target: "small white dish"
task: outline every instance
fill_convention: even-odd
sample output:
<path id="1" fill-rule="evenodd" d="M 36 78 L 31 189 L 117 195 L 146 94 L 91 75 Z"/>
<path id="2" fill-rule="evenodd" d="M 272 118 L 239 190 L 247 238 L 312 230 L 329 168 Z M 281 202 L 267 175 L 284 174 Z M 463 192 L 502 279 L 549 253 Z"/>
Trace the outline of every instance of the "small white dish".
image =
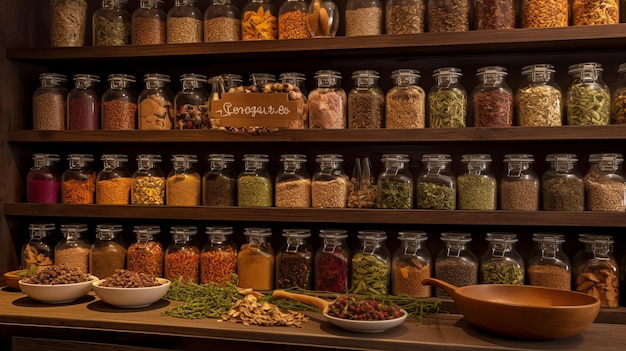
<path id="1" fill-rule="evenodd" d="M 89 275 L 90 280 L 83 282 L 67 284 L 58 284 L 50 285 L 25 283 L 23 279 L 18 282 L 21 291 L 31 298 L 41 302 L 52 304 L 60 304 L 72 302 L 87 294 L 92 288 L 94 281 L 98 281 L 98 277 Z"/>
<path id="2" fill-rule="evenodd" d="M 169 289 L 171 283 L 169 280 L 162 278 L 155 278 L 159 281 L 160 285 L 149 287 L 130 288 L 108 287 L 104 287 L 100 285 L 107 280 L 106 279 L 100 280 L 93 283 L 93 289 L 100 299 L 106 303 L 121 308 L 137 308 L 146 307 L 158 301 L 164 297 Z"/>

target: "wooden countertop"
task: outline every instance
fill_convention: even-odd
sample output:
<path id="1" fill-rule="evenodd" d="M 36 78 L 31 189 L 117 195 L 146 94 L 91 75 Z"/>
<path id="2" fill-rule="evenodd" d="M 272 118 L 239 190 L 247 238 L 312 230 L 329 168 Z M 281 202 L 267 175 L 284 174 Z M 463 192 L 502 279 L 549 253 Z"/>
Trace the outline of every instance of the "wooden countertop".
<path id="1" fill-rule="evenodd" d="M 472 327 L 459 315 L 437 314 L 424 325 L 410 319 L 398 327 L 378 334 L 363 334 L 344 331 L 327 323 L 321 314 L 307 313 L 311 319 L 301 328 L 248 326 L 227 322 L 218 322 L 214 319 L 190 320 L 161 316 L 162 312 L 176 305 L 175 301 L 162 300 L 147 308 L 128 310 L 114 308 L 101 301 L 92 293 L 73 303 L 58 306 L 42 304 L 17 291 L 5 287 L 0 290 L 0 330 L 11 330 L 11 336 L 20 335 L 14 331 L 27 330 L 52 330 L 54 335 L 64 335 L 65 339 L 72 336 L 80 336 L 81 332 L 102 335 L 100 342 L 110 342 L 111 336 L 117 333 L 124 334 L 127 340 L 142 336 L 151 335 L 168 338 L 202 340 L 206 346 L 209 340 L 248 342 L 265 345 L 272 344 L 272 349 L 279 349 L 279 345 L 290 345 L 310 349 L 414 351 L 419 350 L 522 350 L 626 350 L 626 324 L 595 323 L 581 334 L 564 340 L 535 342 L 513 340 L 487 334 Z"/>

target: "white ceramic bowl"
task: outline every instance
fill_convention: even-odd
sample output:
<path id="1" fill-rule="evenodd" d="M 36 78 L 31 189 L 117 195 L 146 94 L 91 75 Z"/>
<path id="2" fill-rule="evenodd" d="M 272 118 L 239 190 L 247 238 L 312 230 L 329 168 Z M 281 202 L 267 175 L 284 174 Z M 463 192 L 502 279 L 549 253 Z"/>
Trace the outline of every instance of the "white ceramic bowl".
<path id="1" fill-rule="evenodd" d="M 26 283 L 22 280 L 18 281 L 19 286 L 22 291 L 31 298 L 45 303 L 54 304 L 60 304 L 72 302 L 87 294 L 92 288 L 93 282 L 98 280 L 98 278 L 94 276 L 90 276 L 90 280 L 85 282 L 66 284 L 57 284 L 53 285 L 35 284 Z"/>
<path id="2" fill-rule="evenodd" d="M 162 278 L 157 278 L 161 285 L 151 287 L 131 288 L 105 287 L 101 286 L 101 283 L 105 281 L 106 279 L 94 282 L 93 285 L 93 289 L 101 300 L 111 305 L 122 308 L 139 308 L 148 306 L 158 301 L 165 296 L 171 284 L 169 280 Z"/>
<path id="3" fill-rule="evenodd" d="M 343 329 L 350 331 L 364 333 L 376 333 L 384 331 L 400 325 L 405 321 L 408 315 L 406 311 L 402 310 L 403 315 L 397 318 L 386 320 L 365 321 L 361 320 L 350 320 L 331 316 L 327 313 L 323 314 L 330 323 Z"/>

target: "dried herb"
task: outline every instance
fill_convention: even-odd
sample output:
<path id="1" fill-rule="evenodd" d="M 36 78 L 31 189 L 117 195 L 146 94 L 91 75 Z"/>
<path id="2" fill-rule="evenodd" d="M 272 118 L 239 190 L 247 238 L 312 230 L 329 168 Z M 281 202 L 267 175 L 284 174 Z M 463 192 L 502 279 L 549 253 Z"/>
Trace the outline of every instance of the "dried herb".
<path id="1" fill-rule="evenodd" d="M 310 252 L 282 252 L 277 255 L 276 288 L 280 289 L 289 288 L 297 288 L 310 289 L 312 278 L 312 256 Z"/>
<path id="2" fill-rule="evenodd" d="M 582 82 L 573 84 L 569 88 L 567 98 L 567 117 L 569 125 L 608 125 L 610 122 L 611 101 L 609 91 L 595 84 L 591 85 Z"/>
<path id="3" fill-rule="evenodd" d="M 380 88 L 370 88 L 366 90 L 356 89 L 351 91 L 348 95 L 348 110 L 349 128 L 383 128 L 383 117 L 385 105 L 385 99 Z"/>
<path id="4" fill-rule="evenodd" d="M 390 277 L 390 264 L 378 256 L 361 253 L 356 253 L 352 260 L 352 287 L 351 292 L 358 294 L 378 293 L 379 294 L 388 294 L 388 289 Z"/>
<path id="5" fill-rule="evenodd" d="M 612 105 L 611 124 L 626 124 L 626 87 L 620 87 L 615 90 L 612 101 Z"/>
<path id="6" fill-rule="evenodd" d="M 424 26 L 425 8 L 426 1 L 422 0 L 411 0 L 390 6 L 386 15 L 386 34 L 411 34 L 424 32 Z"/>
<path id="7" fill-rule="evenodd" d="M 524 268 L 514 261 L 499 260 L 497 261 L 491 261 L 482 265 L 481 269 L 482 279 L 482 283 L 487 284 L 501 284 L 524 285 Z"/>
<path id="8" fill-rule="evenodd" d="M 372 174 L 371 163 L 368 157 L 362 159 L 358 158 L 355 161 L 354 169 L 352 175 L 352 177 L 348 185 L 349 190 L 347 207 L 352 208 L 372 208 L 376 207 L 376 188 L 375 179 L 371 176 Z"/>
<path id="9" fill-rule="evenodd" d="M 570 177 L 555 177 L 544 181 L 542 181 L 543 210 L 560 211 L 584 211 L 584 185 L 582 179 Z"/>
<path id="10" fill-rule="evenodd" d="M 466 260 L 461 258 L 451 257 L 447 257 L 442 260 L 436 262 L 435 267 L 435 277 L 458 287 L 478 284 L 478 265 L 473 261 Z M 449 296 L 442 288 L 436 288 L 436 296 L 441 297 Z"/>
<path id="11" fill-rule="evenodd" d="M 619 23 L 619 12 L 620 4 L 618 0 L 572 0 L 572 21 L 573 25 L 591 25 L 614 24 Z"/>
<path id="12" fill-rule="evenodd" d="M 458 209 L 465 210 L 496 210 L 496 190 L 497 188 L 495 179 L 484 175 L 470 174 L 463 174 L 457 178 L 458 190 Z"/>
<path id="13" fill-rule="evenodd" d="M 235 178 L 220 174 L 211 174 L 204 179 L 203 192 L 203 205 L 208 206 L 232 206 L 236 205 L 236 184 L 237 182 Z"/>
<path id="14" fill-rule="evenodd" d="M 535 211 L 539 210 L 539 196 L 540 192 L 539 183 L 534 180 L 519 179 L 517 180 L 503 180 L 501 184 L 500 193 L 500 207 L 502 210 L 517 211 Z"/>
<path id="15" fill-rule="evenodd" d="M 429 4 L 428 13 L 428 19 L 429 23 L 428 28 L 428 32 L 460 32 L 469 31 L 470 27 L 470 0 L 459 0 L 457 1 L 451 1 L 433 2 Z"/>
<path id="16" fill-rule="evenodd" d="M 474 127 L 508 127 L 512 126 L 514 105 L 513 102 L 513 96 L 511 92 L 505 89 L 501 89 L 497 90 L 493 90 L 477 92 L 473 97 Z"/>
<path id="17" fill-rule="evenodd" d="M 567 27 L 569 22 L 569 0 L 527 0 L 523 2 L 521 21 L 522 28 L 536 28 L 559 27 Z"/>
<path id="18" fill-rule="evenodd" d="M 243 207 L 271 207 L 273 202 L 273 185 L 269 178 L 253 175 L 243 175 L 237 179 L 238 199 L 238 206 Z"/>
<path id="19" fill-rule="evenodd" d="M 476 0 L 474 3 L 474 13 L 475 29 L 480 30 L 490 30 L 513 29 L 515 28 L 515 13 L 513 4 L 513 0 Z"/>
<path id="20" fill-rule="evenodd" d="M 548 85 L 535 85 L 533 86 L 527 86 L 518 90 L 517 97 L 517 110 L 518 124 L 521 126 L 562 126 L 563 98 L 561 92 L 557 89 Z"/>
<path id="21" fill-rule="evenodd" d="M 349 259 L 343 255 L 341 248 L 335 248 L 334 252 L 320 252 L 316 260 L 315 290 L 318 290 L 339 293 L 347 293 L 348 287 Z"/>
<path id="22" fill-rule="evenodd" d="M 86 21 L 88 4 L 86 0 L 52 0 L 50 4 L 51 12 L 51 41 L 52 47 L 78 47 L 83 46 L 84 42 Z"/>
<path id="23" fill-rule="evenodd" d="M 377 193 L 376 198 L 377 208 L 388 209 L 411 209 L 413 206 L 413 184 L 403 179 L 381 178 L 377 185 Z"/>
<path id="24" fill-rule="evenodd" d="M 102 16 L 97 16 L 94 18 L 93 29 L 93 46 L 118 46 L 130 44 L 130 39 L 131 31 L 130 24 L 123 21 L 114 21 Z"/>
<path id="25" fill-rule="evenodd" d="M 183 303 L 173 308 L 166 310 L 162 314 L 166 316 L 189 319 L 212 318 L 219 318 L 229 310 L 235 302 L 244 297 L 237 292 L 236 284 L 229 284 L 223 287 L 211 283 L 207 284 L 184 283 L 181 279 L 176 279 L 171 282 L 171 286 L 165 296 L 168 300 L 183 301 Z M 236 282 L 236 275 L 234 279 Z"/>
<path id="26" fill-rule="evenodd" d="M 456 89 L 440 89 L 428 95 L 429 113 L 429 126 L 432 128 L 450 128 L 465 127 L 466 125 L 467 109 L 467 97 L 464 91 Z"/>
<path id="27" fill-rule="evenodd" d="M 456 209 L 456 190 L 448 186 L 437 184 L 436 183 L 420 182 L 417 187 L 417 208 L 424 209 L 451 210 Z"/>
<path id="28" fill-rule="evenodd" d="M 385 128 L 398 128 L 402 129 L 421 128 L 425 128 L 425 94 L 422 88 L 412 84 L 407 86 L 397 86 L 392 88 L 386 95 L 385 109 Z"/>

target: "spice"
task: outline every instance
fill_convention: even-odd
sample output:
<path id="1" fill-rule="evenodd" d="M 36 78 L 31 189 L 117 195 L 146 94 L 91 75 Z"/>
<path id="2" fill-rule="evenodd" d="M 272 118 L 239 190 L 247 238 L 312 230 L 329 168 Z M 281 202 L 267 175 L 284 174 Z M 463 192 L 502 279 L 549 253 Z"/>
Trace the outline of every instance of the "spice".
<path id="1" fill-rule="evenodd" d="M 103 16 L 95 16 L 93 20 L 93 34 L 94 32 L 93 43 L 94 46 L 118 46 L 130 44 L 131 30 L 129 24 L 124 21 L 109 20 L 109 19 Z"/>
<path id="2" fill-rule="evenodd" d="M 467 173 L 457 177 L 458 189 L 458 209 L 465 210 L 496 210 L 496 181 L 488 176 Z"/>
<path id="3" fill-rule="evenodd" d="M 409 262 L 403 261 L 399 262 L 394 268 L 392 274 L 392 286 L 394 295 L 405 295 L 415 297 L 429 297 L 431 294 L 431 286 L 422 284 L 423 279 L 431 277 L 431 265 L 424 265 L 418 258 L 412 258 Z"/>
<path id="4" fill-rule="evenodd" d="M 342 129 L 346 127 L 346 104 L 347 96 L 342 90 L 338 91 L 329 91 L 321 93 L 316 88 L 309 96 L 308 102 L 309 112 L 309 118 L 310 128 L 333 129 Z"/>
<path id="5" fill-rule="evenodd" d="M 96 198 L 97 204 L 113 204 L 120 205 L 129 204 L 129 198 L 132 180 L 128 177 L 121 177 L 119 178 L 113 178 L 105 180 L 99 180 L 96 184 Z"/>
<path id="6" fill-rule="evenodd" d="M 88 247 L 72 246 L 64 248 L 55 250 L 54 261 L 54 265 L 65 265 L 76 268 L 85 273 L 89 273 L 89 258 L 90 250 Z"/>
<path id="7" fill-rule="evenodd" d="M 624 212 L 626 209 L 625 199 L 626 189 L 626 185 L 623 179 L 613 178 L 597 169 L 592 171 L 584 177 L 584 181 L 586 204 L 587 210 L 594 211 L 609 211 Z"/>
<path id="8" fill-rule="evenodd" d="M 518 263 L 504 260 L 498 261 L 491 261 L 482 265 L 482 283 L 487 284 L 503 284 L 524 285 L 524 269 Z"/>
<path id="9" fill-rule="evenodd" d="M 52 0 L 50 5 L 51 9 L 51 43 L 52 47 L 68 47 L 83 46 L 85 34 L 85 25 L 87 13 L 87 1 L 83 0 Z"/>
<path id="10" fill-rule="evenodd" d="M 465 127 L 465 121 L 467 113 L 467 97 L 463 92 L 454 90 L 438 90 L 438 91 L 428 95 L 429 111 L 429 126 L 432 128 L 450 128 Z"/>
<path id="11" fill-rule="evenodd" d="M 174 251 L 166 253 L 164 261 L 164 277 L 171 280 L 180 278 L 184 283 L 191 282 L 197 283 L 199 275 L 200 251 L 196 246 L 186 246 Z"/>
<path id="12" fill-rule="evenodd" d="M 67 109 L 66 104 L 66 99 L 64 95 L 56 93 L 46 92 L 33 97 L 33 130 L 66 130 L 65 125 Z"/>
<path id="13" fill-rule="evenodd" d="M 402 179 L 383 178 L 378 180 L 377 189 L 377 193 L 376 197 L 377 201 L 377 208 L 390 209 L 411 209 L 413 206 L 413 184 Z"/>
<path id="14" fill-rule="evenodd" d="M 584 187 L 583 180 L 578 178 L 564 177 L 555 177 L 544 181 L 542 181 L 543 206 L 543 210 L 560 211 L 584 211 Z"/>
<path id="15" fill-rule="evenodd" d="M 611 101 L 609 91 L 600 87 L 594 85 L 590 86 L 582 82 L 573 84 L 569 87 L 567 101 L 567 116 L 569 125 L 608 125 L 610 122 Z"/>
<path id="16" fill-rule="evenodd" d="M 243 175 L 237 179 L 238 197 L 238 206 L 243 207 L 272 207 L 273 187 L 272 182 L 265 177 L 254 175 Z"/>
<path id="17" fill-rule="evenodd" d="M 429 0 L 428 13 L 428 32 L 460 32 L 469 31 L 470 27 L 469 23 L 470 15 L 470 0 L 460 0 L 460 1 L 430 2 Z"/>
<path id="18" fill-rule="evenodd" d="M 138 176 L 132 178 L 131 195 L 131 203 L 135 205 L 163 205 L 165 202 L 165 179 L 161 177 L 147 176 Z"/>
<path id="19" fill-rule="evenodd" d="M 339 177 L 328 181 L 317 180 L 312 182 L 311 187 L 311 191 L 312 207 L 317 208 L 346 208 L 348 191 L 348 181 L 343 177 Z"/>
<path id="20" fill-rule="evenodd" d="M 236 206 L 236 179 L 220 174 L 213 177 L 206 177 L 204 184 L 204 195 L 203 204 L 206 206 Z"/>
<path id="21" fill-rule="evenodd" d="M 622 86 L 617 88 L 614 93 L 612 101 L 612 105 L 611 124 L 626 124 L 626 86 Z"/>
<path id="22" fill-rule="evenodd" d="M 166 31 L 166 22 L 158 18 L 134 17 L 132 21 L 132 34 L 131 36 L 133 45 L 165 44 L 167 40 Z"/>
<path id="23" fill-rule="evenodd" d="M 311 35 L 308 28 L 307 19 L 307 14 L 298 9 L 280 14 L 278 18 L 278 29 L 279 39 L 292 39 L 309 38 Z"/>
<path id="24" fill-rule="evenodd" d="M 405 314 L 401 309 L 387 305 L 375 300 L 369 300 L 358 298 L 354 296 L 349 296 L 345 295 L 336 299 L 328 308 L 328 315 L 343 319 L 361 321 L 389 320 L 401 317 Z"/>
<path id="25" fill-rule="evenodd" d="M 519 211 L 535 211 L 539 210 L 539 184 L 533 180 L 518 180 L 516 181 L 504 181 L 501 183 L 500 194 L 500 206 L 502 210 Z"/>
<path id="26" fill-rule="evenodd" d="M 196 173 L 188 173 L 184 174 L 174 174 L 168 177 L 165 184 L 167 205 L 176 206 L 196 206 L 200 205 L 200 176 Z"/>
<path id="27" fill-rule="evenodd" d="M 374 183 L 373 179 L 370 181 L 359 181 L 353 177 L 350 181 L 348 185 L 348 199 L 347 208 L 374 208 L 376 205 L 376 195 L 377 187 Z"/>
<path id="28" fill-rule="evenodd" d="M 435 274 L 436 278 L 458 287 L 478 284 L 478 266 L 475 262 L 451 257 L 448 257 L 440 261 L 436 262 L 435 269 Z M 448 296 L 446 292 L 440 288 L 436 288 L 436 296 Z"/>
<path id="29" fill-rule="evenodd" d="M 100 286 L 104 287 L 123 288 L 135 288 L 152 287 L 162 285 L 156 277 L 147 275 L 142 273 L 134 272 L 128 270 L 122 269 L 117 269 L 114 273 L 101 283 Z"/>
<path id="30" fill-rule="evenodd" d="M 451 210 L 456 209 L 456 190 L 448 186 L 425 182 L 419 182 L 417 188 L 417 208 L 424 209 Z"/>
<path id="31" fill-rule="evenodd" d="M 59 199 L 59 190 L 61 186 L 61 183 L 58 178 L 48 180 L 28 179 L 27 182 L 27 202 L 32 203 L 58 203 Z"/>
<path id="32" fill-rule="evenodd" d="M 591 25 L 614 24 L 619 23 L 619 12 L 620 4 L 618 0 L 572 0 L 572 25 Z"/>
<path id="33" fill-rule="evenodd" d="M 321 251 L 316 260 L 317 270 L 316 268 L 315 285 L 315 289 L 318 290 L 339 293 L 347 293 L 348 285 L 349 262 L 347 257 L 343 256 L 340 248 L 335 247 L 331 252 Z"/>
<path id="34" fill-rule="evenodd" d="M 203 24 L 201 20 L 193 17 L 171 17 L 167 19 L 167 44 L 186 43 L 201 43 L 203 39 L 202 37 L 203 33 Z"/>
<path id="35" fill-rule="evenodd" d="M 134 272 L 144 273 L 151 276 L 158 277 L 163 276 L 164 251 L 162 245 L 156 241 L 149 241 L 147 242 L 135 242 L 130 245 L 127 251 L 127 269 Z"/>
<path id="36" fill-rule="evenodd" d="M 515 13 L 512 0 L 477 0 L 474 4 L 474 13 L 475 29 L 480 30 L 490 30 L 513 29 L 515 28 Z"/>
<path id="37" fill-rule="evenodd" d="M 426 1 L 422 0 L 415 0 L 417 1 L 395 3 L 389 7 L 386 20 L 386 34 L 412 34 L 424 32 L 424 23 L 425 7 Z"/>
<path id="38" fill-rule="evenodd" d="M 376 5 L 371 7 L 364 7 L 352 10 L 346 10 L 344 14 L 345 22 L 345 36 L 356 36 L 379 35 L 382 33 L 382 24 L 383 16 L 382 9 Z"/>
<path id="39" fill-rule="evenodd" d="M 221 16 L 213 18 L 204 21 L 204 42 L 238 41 L 241 37 L 241 20 L 238 18 L 234 18 Z"/>
<path id="40" fill-rule="evenodd" d="M 199 105 L 193 104 L 183 104 L 177 107 L 176 122 L 175 129 L 211 129 L 211 124 L 208 114 L 209 104 L 203 104 Z"/>
<path id="41" fill-rule="evenodd" d="M 89 96 L 82 96 L 70 98 L 68 106 L 68 124 L 67 126 L 69 130 L 96 130 L 99 128 L 100 110 L 100 103 L 99 99 Z"/>
<path id="42" fill-rule="evenodd" d="M 218 250 L 203 251 L 200 260 L 201 268 L 200 283 L 205 284 L 212 283 L 221 286 L 225 286 L 228 284 L 233 282 L 233 275 L 236 274 L 237 258 L 237 252 L 229 246 L 224 249 Z"/>
<path id="43" fill-rule="evenodd" d="M 614 260 L 597 260 L 595 265 L 586 265 L 580 273 L 576 277 L 576 291 L 584 293 L 595 297 L 599 299 L 601 303 L 601 307 L 619 307 L 619 286 L 617 274 L 615 270 L 616 266 Z"/>
<path id="44" fill-rule="evenodd" d="M 277 18 L 269 10 L 265 10 L 263 6 L 259 6 L 256 11 L 246 11 L 243 13 L 242 28 L 242 40 L 269 40 L 276 39 L 277 35 Z"/>
<path id="45" fill-rule="evenodd" d="M 371 255 L 357 252 L 352 259 L 352 292 L 358 294 L 367 294 L 373 292 L 381 294 L 387 294 L 390 276 L 390 265 L 384 260 L 374 255 Z"/>
<path id="46" fill-rule="evenodd" d="M 523 4 L 521 20 L 522 28 L 536 28 L 559 27 L 567 27 L 569 22 L 569 0 L 525 0 Z"/>
<path id="47" fill-rule="evenodd" d="M 509 127 L 512 125 L 514 104 L 513 103 L 513 97 L 510 91 L 504 90 L 494 90 L 490 91 L 482 91 L 474 94 L 473 99 L 474 127 Z"/>
<path id="48" fill-rule="evenodd" d="M 564 267 L 546 264 L 540 264 L 528 267 L 527 272 L 530 285 L 547 287 L 565 290 L 571 290 L 571 273 Z"/>
<path id="49" fill-rule="evenodd" d="M 271 251 L 267 250 L 269 243 L 265 242 L 260 245 L 247 243 L 242 246 L 238 254 L 237 267 L 237 273 L 239 281 L 238 286 L 244 288 L 251 288 L 255 290 L 271 290 L 274 285 L 274 268 L 275 258 Z"/>
<path id="50" fill-rule="evenodd" d="M 533 85 L 518 89 L 518 98 L 517 112 L 518 122 L 520 126 L 562 126 L 562 116 L 563 104 L 561 92 L 552 86 L 546 85 Z"/>
<path id="51" fill-rule="evenodd" d="M 276 197 L 275 202 L 276 207 L 289 207 L 293 208 L 298 207 L 310 207 L 311 203 L 311 183 L 310 179 L 292 179 L 294 180 L 281 181 L 276 184 Z"/>
<path id="52" fill-rule="evenodd" d="M 409 85 L 400 87 L 389 92 L 386 97 L 386 103 L 385 128 L 397 128 L 401 129 L 420 128 L 425 128 L 425 94 L 422 88 L 416 85 Z"/>
<path id="53" fill-rule="evenodd" d="M 311 252 L 280 252 L 277 257 L 276 286 L 277 289 L 294 288 L 310 289 L 312 277 L 312 267 Z"/>
<path id="54" fill-rule="evenodd" d="M 61 186 L 62 190 L 61 195 L 62 203 L 67 204 L 94 204 L 95 186 L 95 173 L 90 173 L 87 179 L 83 180 L 73 179 L 69 179 L 62 182 Z"/>
<path id="55" fill-rule="evenodd" d="M 144 130 L 155 130 L 172 129 L 172 121 L 175 114 L 172 102 L 167 100 L 161 96 L 154 94 L 150 94 L 145 99 L 141 100 L 139 110 L 139 129 Z"/>
<path id="56" fill-rule="evenodd" d="M 116 99 L 103 102 L 102 105 L 103 120 L 102 125 L 102 130 L 131 130 L 135 129 L 137 108 L 137 104 L 132 101 L 125 101 L 122 99 Z"/>
<path id="57" fill-rule="evenodd" d="M 112 241 L 101 242 L 101 244 L 91 249 L 90 256 L 90 270 L 92 274 L 101 279 L 105 279 L 114 274 L 117 269 L 122 269 L 125 267 L 127 250 L 124 246 L 117 242 L 110 240 Z"/>

